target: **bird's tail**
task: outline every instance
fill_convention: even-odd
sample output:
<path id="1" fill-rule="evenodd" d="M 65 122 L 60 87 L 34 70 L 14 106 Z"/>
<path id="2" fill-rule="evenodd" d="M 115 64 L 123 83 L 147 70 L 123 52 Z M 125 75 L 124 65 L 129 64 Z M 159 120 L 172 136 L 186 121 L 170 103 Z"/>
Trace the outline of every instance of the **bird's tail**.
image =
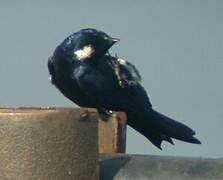
<path id="1" fill-rule="evenodd" d="M 164 140 L 174 145 L 172 138 L 176 139 L 190 143 L 198 144 L 202 144 L 201 143 L 198 139 L 194 137 L 195 133 L 191 128 L 166 116 L 152 109 L 151 109 L 144 113 L 140 114 L 138 113 L 136 114 L 127 112 L 128 120 L 128 124 L 133 128 L 138 131 L 142 134 L 148 139 L 157 147 L 161 150 L 161 144 L 163 140 Z"/>

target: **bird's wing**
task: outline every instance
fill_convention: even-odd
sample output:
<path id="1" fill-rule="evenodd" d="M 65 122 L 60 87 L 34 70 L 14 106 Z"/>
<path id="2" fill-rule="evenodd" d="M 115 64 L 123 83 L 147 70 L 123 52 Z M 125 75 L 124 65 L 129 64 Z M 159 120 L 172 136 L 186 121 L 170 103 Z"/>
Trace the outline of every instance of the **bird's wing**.
<path id="1" fill-rule="evenodd" d="M 78 83 L 80 88 L 81 88 L 82 92 L 84 92 L 88 98 L 89 101 L 93 103 L 91 104 L 95 104 L 95 108 L 98 104 L 100 106 L 104 104 L 104 102 L 109 103 L 107 99 L 110 99 L 107 97 L 114 95 L 115 88 L 114 85 L 109 77 L 110 76 L 104 76 L 101 72 L 96 69 L 89 66 L 81 66 L 77 68 L 76 67 L 73 77 Z"/>
<path id="2" fill-rule="evenodd" d="M 117 58 L 118 64 L 119 62 L 120 73 L 122 77 L 123 78 L 127 80 L 128 81 L 135 81 L 140 82 L 142 80 L 141 76 L 139 72 L 135 66 L 129 62 L 123 59 L 119 58 Z"/>
<path id="3" fill-rule="evenodd" d="M 81 89 L 86 95 L 91 104 L 94 104 L 94 107 L 102 107 L 109 110 L 120 111 L 124 111 L 131 108 L 131 112 L 135 110 L 135 106 L 142 107 L 142 108 L 151 107 L 151 104 L 143 87 L 139 83 L 135 82 L 130 83 L 125 85 L 125 87 L 121 88 L 113 82 L 113 77 L 111 77 L 107 74 L 104 74 L 96 69 L 86 66 L 87 67 L 82 67 L 78 70 L 76 69 L 78 73 L 75 73 L 74 77 L 79 84 Z M 112 75 L 115 76 L 115 74 Z"/>

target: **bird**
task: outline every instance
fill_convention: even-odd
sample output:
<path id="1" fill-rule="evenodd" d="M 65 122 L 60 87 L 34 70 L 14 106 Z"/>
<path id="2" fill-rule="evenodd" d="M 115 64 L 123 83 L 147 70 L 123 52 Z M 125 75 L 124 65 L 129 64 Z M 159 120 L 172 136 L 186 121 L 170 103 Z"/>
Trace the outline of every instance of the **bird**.
<path id="1" fill-rule="evenodd" d="M 108 119 L 111 115 L 113 111 L 122 111 L 126 113 L 127 117 L 127 124 L 144 136 L 154 145 L 162 151 L 161 145 L 164 140 L 174 145 L 173 139 L 175 139 L 194 144 L 201 144 L 201 141 L 195 137 L 195 131 L 188 126 L 171 118 L 170 118 L 154 109 L 151 103 L 146 91 L 142 85 L 142 79 L 140 74 L 136 67 L 131 63 L 117 56 L 118 55 L 112 56 L 109 51 L 113 45 L 120 41 L 120 39 L 111 37 L 111 36 L 100 30 L 90 28 L 86 28 L 73 33 L 66 38 L 57 46 L 52 55 L 48 59 L 48 66 L 51 82 L 66 97 L 76 104 L 82 107 L 96 108 L 104 120 Z"/>

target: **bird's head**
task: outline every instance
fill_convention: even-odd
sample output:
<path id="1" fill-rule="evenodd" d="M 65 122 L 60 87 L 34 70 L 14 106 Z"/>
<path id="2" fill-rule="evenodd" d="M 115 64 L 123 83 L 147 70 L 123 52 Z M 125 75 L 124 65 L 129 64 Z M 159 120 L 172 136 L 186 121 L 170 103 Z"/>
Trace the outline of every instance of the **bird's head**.
<path id="1" fill-rule="evenodd" d="M 113 38 L 101 31 L 99 31 L 95 29 L 84 29 L 72 34 L 69 36 L 59 45 L 55 51 L 54 55 L 57 54 L 57 51 L 61 52 L 58 54 L 63 54 L 64 58 L 64 59 L 82 62 L 90 61 L 94 61 L 104 56 L 112 45 L 119 41 L 119 39 Z"/>

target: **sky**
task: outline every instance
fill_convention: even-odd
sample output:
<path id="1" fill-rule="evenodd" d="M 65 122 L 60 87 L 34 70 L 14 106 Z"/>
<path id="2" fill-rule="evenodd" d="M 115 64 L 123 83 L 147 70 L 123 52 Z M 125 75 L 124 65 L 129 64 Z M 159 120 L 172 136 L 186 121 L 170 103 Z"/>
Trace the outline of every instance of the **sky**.
<path id="1" fill-rule="evenodd" d="M 171 117 L 192 127 L 196 132 L 198 138 L 202 141 L 202 145 L 196 145 L 175 141 L 175 146 L 163 142 L 163 150 L 161 151 L 154 146 L 145 138 L 132 129 L 128 127 L 127 140 L 127 153 L 184 156 L 213 157 L 223 157 L 223 145 L 222 141 L 223 133 L 223 85 L 222 81 L 223 73 L 223 1 L 211 0 L 213 1 L 191 0 L 186 1 L 172 0 L 141 0 L 137 1 L 131 0 L 120 1 L 116 0 L 111 1 L 97 0 L 92 1 L 78 0 L 59 1 L 55 0 L 41 0 L 37 1 L 21 0 L 19 1 L 1 1 L 0 12 L 0 79 L 1 87 L 0 106 L 57 106 L 74 107 L 75 105 L 64 97 L 56 88 L 51 85 L 48 79 L 47 60 L 57 45 L 63 41 L 68 35 L 83 28 L 95 28 L 104 31 L 113 37 L 122 39 L 111 50 L 111 54 L 117 53 L 119 57 L 126 59 L 135 65 L 139 70 L 143 78 L 143 85 L 147 91 L 154 108 Z"/>

